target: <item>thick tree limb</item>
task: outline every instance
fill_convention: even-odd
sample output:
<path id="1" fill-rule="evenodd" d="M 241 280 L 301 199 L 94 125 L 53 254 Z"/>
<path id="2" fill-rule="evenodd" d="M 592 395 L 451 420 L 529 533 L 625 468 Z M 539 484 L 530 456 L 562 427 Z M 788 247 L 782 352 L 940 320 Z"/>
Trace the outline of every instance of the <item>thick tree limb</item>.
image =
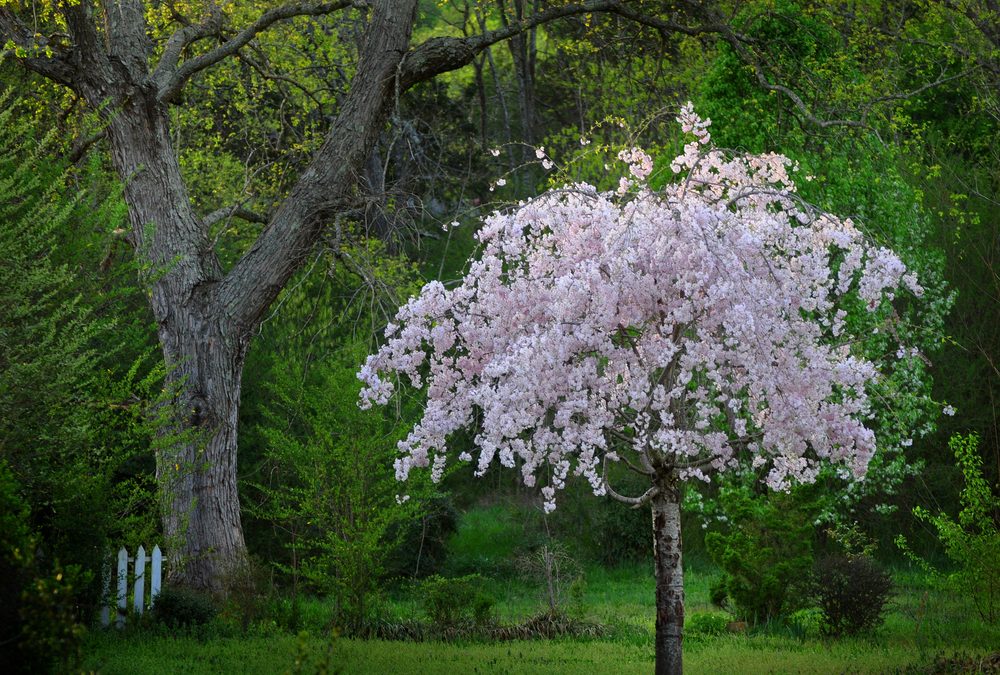
<path id="1" fill-rule="evenodd" d="M 79 77 L 95 71 L 104 71 L 107 65 L 107 56 L 104 50 L 102 40 L 96 30 L 91 0 L 80 0 L 75 4 L 66 3 L 61 9 L 71 36 L 73 44 L 70 60 L 76 71 L 73 85 L 78 84 Z"/>
<path id="2" fill-rule="evenodd" d="M 241 205 L 235 205 L 224 207 L 211 212 L 201 219 L 205 227 L 209 227 L 225 219 L 232 217 L 236 217 L 246 221 L 263 224 L 267 224 L 269 220 L 266 216 L 246 208 Z"/>
<path id="3" fill-rule="evenodd" d="M 299 16 L 315 16 L 328 14 L 351 7 L 365 7 L 369 4 L 364 0 L 339 0 L 335 2 L 312 3 L 308 2 L 293 2 L 266 11 L 255 21 L 222 44 L 206 53 L 185 61 L 178 66 L 178 61 L 183 48 L 192 42 L 221 31 L 221 16 L 211 17 L 201 24 L 182 28 L 169 38 L 163 57 L 154 74 L 154 80 L 158 87 L 160 101 L 167 102 L 176 97 L 189 79 L 195 74 L 236 53 L 256 36 L 277 22 Z"/>
<path id="4" fill-rule="evenodd" d="M 12 42 L 16 48 L 24 50 L 27 54 L 38 53 L 44 53 L 45 48 L 49 46 L 47 38 L 38 39 L 13 13 L 9 7 L 0 7 L 0 48 L 8 42 Z M 18 56 L 14 57 L 28 69 L 60 84 L 67 86 L 71 85 L 76 74 L 75 70 L 65 56 L 57 54 L 52 56 Z"/>
<path id="5" fill-rule="evenodd" d="M 659 489 L 655 486 L 651 487 L 639 497 L 630 497 L 622 495 L 614 490 L 605 478 L 604 486 L 608 495 L 617 501 L 628 505 L 635 509 L 641 508 L 657 495 L 659 494 Z"/>
<path id="6" fill-rule="evenodd" d="M 299 268 L 321 236 L 330 214 L 353 203 L 352 191 L 358 183 L 360 169 L 381 132 L 391 107 L 394 75 L 409 43 L 416 16 L 417 0 L 372 0 L 373 10 L 361 50 L 354 82 L 321 147 L 254 243 L 219 284 L 216 291 L 227 315 L 248 330 L 253 328 L 290 278 Z"/>
<path id="7" fill-rule="evenodd" d="M 509 22 L 501 28 L 464 38 L 442 37 L 429 39 L 408 52 L 398 76 L 400 90 L 404 90 L 419 82 L 429 79 L 439 74 L 465 66 L 486 48 L 530 29 L 557 19 L 589 12 L 607 11 L 621 6 L 621 0 L 589 0 L 550 8 L 524 19 Z"/>
<path id="8" fill-rule="evenodd" d="M 399 75 L 400 89 L 405 89 L 442 73 L 459 68 L 469 63 L 480 53 L 494 44 L 508 39 L 531 29 L 558 19 L 586 13 L 599 12 L 614 14 L 639 24 L 654 28 L 663 34 L 680 33 L 691 35 L 720 33 L 725 29 L 731 31 L 726 24 L 716 19 L 699 25 L 689 25 L 642 13 L 635 10 L 629 0 L 587 0 L 549 8 L 519 20 L 505 22 L 501 28 L 462 38 L 432 38 L 412 49 L 407 55 Z"/>

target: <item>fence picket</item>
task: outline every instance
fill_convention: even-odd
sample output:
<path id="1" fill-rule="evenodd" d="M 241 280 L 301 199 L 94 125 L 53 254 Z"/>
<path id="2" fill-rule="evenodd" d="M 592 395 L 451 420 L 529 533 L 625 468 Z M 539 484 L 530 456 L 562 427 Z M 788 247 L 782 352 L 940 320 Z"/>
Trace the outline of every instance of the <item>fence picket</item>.
<path id="1" fill-rule="evenodd" d="M 159 546 L 154 546 L 151 556 L 147 556 L 144 546 L 140 545 L 134 559 L 133 611 L 141 616 L 145 608 L 145 583 L 147 560 L 151 569 L 149 607 L 152 607 L 162 588 L 162 570 L 165 559 Z M 110 623 L 110 597 L 109 592 L 112 575 L 116 580 L 116 597 L 115 601 L 117 612 L 115 623 L 119 629 L 125 625 L 128 602 L 128 568 L 130 559 L 126 548 L 122 547 L 118 552 L 116 565 L 112 560 L 107 566 L 104 576 L 104 590 L 105 604 L 101 610 L 101 624 L 107 627 Z"/>
<path id="2" fill-rule="evenodd" d="M 162 557 L 162 552 L 158 545 L 155 545 L 152 552 L 151 576 L 150 607 L 154 605 L 156 598 L 159 595 L 161 587 Z"/>
<path id="3" fill-rule="evenodd" d="M 144 547 L 140 545 L 136 554 L 134 572 L 135 576 L 133 604 L 134 610 L 137 614 L 142 615 L 145 605 L 145 578 L 146 556 Z"/>
<path id="4" fill-rule="evenodd" d="M 127 597 L 127 587 L 128 555 L 127 550 L 123 547 L 118 551 L 117 568 L 117 610 L 116 625 L 120 628 L 124 626 Z"/>

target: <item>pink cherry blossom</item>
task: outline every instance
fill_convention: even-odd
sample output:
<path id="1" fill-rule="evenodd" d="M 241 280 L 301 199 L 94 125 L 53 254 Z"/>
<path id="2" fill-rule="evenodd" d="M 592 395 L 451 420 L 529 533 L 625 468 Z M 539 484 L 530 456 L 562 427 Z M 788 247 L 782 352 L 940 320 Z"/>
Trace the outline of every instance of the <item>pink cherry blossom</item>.
<path id="1" fill-rule="evenodd" d="M 571 474 L 585 478 L 597 495 L 619 496 L 606 479 L 605 464 L 625 461 L 645 475 L 706 479 L 713 473 L 733 468 L 742 456 L 766 470 L 766 482 L 775 489 L 815 478 L 822 461 L 838 462 L 860 479 L 875 450 L 875 434 L 863 424 L 870 407 L 866 386 L 879 376 L 874 364 L 848 347 L 845 302 L 853 295 L 872 311 L 901 292 L 922 293 L 916 279 L 891 250 L 870 246 L 850 220 L 818 212 L 798 200 L 786 157 L 776 154 L 732 156 L 712 147 L 708 127 L 687 104 L 677 120 L 694 139 L 672 163 L 681 180 L 655 193 L 643 182 L 653 169 L 650 155 L 635 147 L 618 155 L 630 167 L 617 192 L 601 193 L 589 184 L 571 184 L 487 217 L 477 235 L 483 249 L 459 284 L 449 289 L 433 281 L 400 309 L 378 352 L 370 356 L 357 376 L 364 382 L 360 405 L 387 404 L 399 380 L 428 390 L 424 415 L 399 446 L 396 475 L 404 480 L 414 467 L 429 467 L 439 479 L 452 452 L 449 439 L 460 429 L 475 428 L 475 448 L 455 448 L 480 476 L 495 464 L 519 469 L 526 486 L 543 480 L 541 492 L 548 510 Z"/>

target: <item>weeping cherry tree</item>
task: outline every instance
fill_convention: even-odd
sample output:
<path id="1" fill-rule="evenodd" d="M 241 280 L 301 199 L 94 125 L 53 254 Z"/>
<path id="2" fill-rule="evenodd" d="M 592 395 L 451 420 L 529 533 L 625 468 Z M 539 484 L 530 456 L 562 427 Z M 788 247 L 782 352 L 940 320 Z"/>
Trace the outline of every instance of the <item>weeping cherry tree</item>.
<path id="1" fill-rule="evenodd" d="M 630 169 L 615 192 L 603 193 L 586 184 L 568 185 L 488 217 L 478 234 L 483 252 L 454 289 L 433 281 L 400 309 L 382 347 L 360 370 L 362 407 L 389 402 L 400 378 L 427 394 L 424 416 L 399 446 L 396 475 L 404 481 L 413 467 L 430 467 L 434 480 L 441 477 L 450 453 L 448 438 L 460 429 L 476 429 L 475 449 L 457 454 L 482 476 L 496 460 L 504 467 L 519 467 L 526 485 L 539 487 L 548 512 L 571 474 L 586 478 L 597 497 L 607 496 L 637 508 L 651 506 L 656 583 L 656 673 L 680 673 L 683 618 L 680 509 L 682 483 L 750 463 L 777 490 L 814 479 L 823 464 L 835 463 L 861 480 L 876 447 L 874 433 L 864 425 L 871 412 L 866 388 L 880 373 L 859 351 L 847 323 L 848 309 L 861 303 L 872 312 L 901 293 L 922 294 L 922 289 L 894 252 L 870 244 L 852 222 L 817 210 L 797 198 L 789 159 L 779 155 L 738 156 L 712 147 L 708 126 L 687 104 L 677 119 L 692 140 L 670 166 L 679 179 L 658 192 L 648 188 L 652 159 L 639 148 L 618 154 Z M 623 495 L 609 482 L 607 466 L 621 462 L 650 481 L 642 495 Z"/>

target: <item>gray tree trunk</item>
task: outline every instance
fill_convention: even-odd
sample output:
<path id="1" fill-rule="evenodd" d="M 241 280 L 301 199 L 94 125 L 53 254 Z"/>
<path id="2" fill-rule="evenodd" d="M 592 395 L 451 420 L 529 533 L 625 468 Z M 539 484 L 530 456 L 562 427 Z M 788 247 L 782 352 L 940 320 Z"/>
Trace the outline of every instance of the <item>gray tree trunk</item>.
<path id="1" fill-rule="evenodd" d="M 680 675 L 682 671 L 682 645 L 684 614 L 684 602 L 680 508 L 680 492 L 676 480 L 672 478 L 661 484 L 658 494 L 651 501 L 652 515 L 655 576 L 656 584 L 655 670 L 656 675 Z"/>
<path id="2" fill-rule="evenodd" d="M 207 231 L 193 213 L 170 138 L 166 106 L 149 93 L 135 95 L 109 114 L 108 134 L 114 166 L 124 182 L 131 226 L 130 237 L 140 257 L 149 267 L 145 274 L 149 286 L 151 307 L 167 369 L 167 389 L 175 394 L 170 419 L 164 427 L 156 456 L 156 469 L 165 539 L 173 559 L 170 569 L 171 581 L 197 588 L 219 591 L 228 572 L 244 561 L 245 549 L 237 490 L 236 449 L 241 376 L 250 335 L 246 325 L 221 310 L 215 289 L 223 273 L 207 238 Z"/>

